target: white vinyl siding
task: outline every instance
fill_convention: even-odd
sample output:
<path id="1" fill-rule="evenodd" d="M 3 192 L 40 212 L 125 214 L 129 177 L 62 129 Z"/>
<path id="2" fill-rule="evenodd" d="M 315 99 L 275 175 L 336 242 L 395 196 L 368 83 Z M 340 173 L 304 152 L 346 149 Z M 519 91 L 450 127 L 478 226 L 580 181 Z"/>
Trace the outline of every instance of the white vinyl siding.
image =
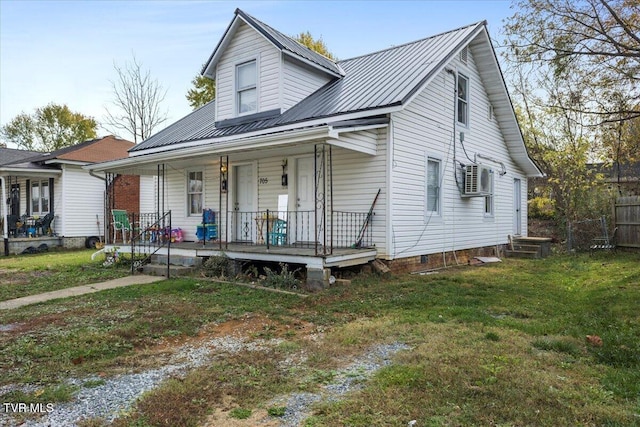
<path id="1" fill-rule="evenodd" d="M 54 206 L 56 218 L 52 228 L 59 235 L 65 237 L 84 237 L 97 235 L 98 231 L 96 218 L 98 218 L 101 225 L 105 224 L 104 211 L 104 200 L 105 182 L 95 177 L 90 176 L 88 172 L 77 166 L 63 165 L 63 173 L 60 178 L 61 184 L 59 192 L 57 187 L 53 192 L 56 199 Z M 112 218 L 105 219 L 110 222 Z"/>
<path id="2" fill-rule="evenodd" d="M 257 68 L 257 112 L 265 111 L 280 108 L 280 52 L 263 37 L 245 23 L 241 24 L 219 62 L 216 73 L 216 121 L 237 117 L 236 84 L 236 66 L 245 62 L 255 60 Z"/>
<path id="3" fill-rule="evenodd" d="M 303 67 L 297 63 L 285 58 L 283 68 L 283 100 L 282 107 L 284 111 L 292 107 L 331 80 L 327 75 L 321 73 L 316 70 L 312 71 L 307 67 Z"/>
<path id="4" fill-rule="evenodd" d="M 459 60 L 454 60 L 451 67 L 464 68 L 464 73 L 469 79 L 469 99 L 473 100 L 474 108 L 469 109 L 469 122 L 473 123 L 473 128 L 464 128 L 464 148 L 470 157 L 479 154 L 498 159 L 504 163 L 507 171 L 507 175 L 494 174 L 493 214 L 491 223 L 487 223 L 484 214 L 485 197 L 461 198 L 454 175 L 453 136 L 458 140 L 456 154 L 458 162 L 469 163 L 462 149 L 458 129 L 453 129 L 453 122 L 457 123 L 457 114 L 454 110 L 454 78 L 444 71 L 402 111 L 391 115 L 394 129 L 391 180 L 394 184 L 392 195 L 391 212 L 392 216 L 391 235 L 395 249 L 393 257 L 398 258 L 502 244 L 507 242 L 507 235 L 511 234 L 513 218 L 513 178 L 520 178 L 525 188 L 526 179 L 511 158 L 496 120 L 487 120 L 486 114 L 489 104 L 487 94 L 474 63 L 472 52 L 469 51 L 467 64 L 461 64 Z M 425 222 L 424 217 L 426 191 L 425 166 L 424 156 L 425 152 L 442 159 L 441 210 L 441 220 Z M 492 170 L 500 170 L 500 165 L 490 164 Z"/>

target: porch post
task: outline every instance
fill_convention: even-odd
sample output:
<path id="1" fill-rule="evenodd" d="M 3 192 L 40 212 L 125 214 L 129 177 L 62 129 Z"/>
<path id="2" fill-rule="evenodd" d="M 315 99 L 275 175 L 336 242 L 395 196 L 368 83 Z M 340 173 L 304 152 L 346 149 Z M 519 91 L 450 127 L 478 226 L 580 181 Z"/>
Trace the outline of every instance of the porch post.
<path id="1" fill-rule="evenodd" d="M 314 147 L 314 173 L 315 177 L 314 181 L 315 197 L 314 216 L 316 229 L 314 230 L 315 250 L 316 255 L 328 253 L 326 246 L 327 240 L 325 223 L 326 215 L 326 195 L 325 164 L 326 156 L 324 143 L 319 148 L 317 144 Z"/>
<path id="2" fill-rule="evenodd" d="M 225 194 L 225 234 L 224 232 L 225 240 L 225 248 L 228 248 L 228 225 L 229 221 L 228 202 L 228 161 L 229 163 L 228 156 L 220 156 L 220 165 L 219 169 L 220 173 L 219 181 L 219 200 L 218 223 L 218 227 L 217 231 L 220 251 L 222 248 L 222 231 L 220 225 L 221 225 L 222 211 L 222 202 L 223 194 Z"/>
<path id="3" fill-rule="evenodd" d="M 4 250 L 4 255 L 7 256 L 9 255 L 8 224 L 8 220 L 6 200 L 7 200 L 6 195 L 6 181 L 4 176 L 0 176 L 0 184 L 2 187 L 2 208 L 3 228 L 2 232 L 3 236 Z"/>

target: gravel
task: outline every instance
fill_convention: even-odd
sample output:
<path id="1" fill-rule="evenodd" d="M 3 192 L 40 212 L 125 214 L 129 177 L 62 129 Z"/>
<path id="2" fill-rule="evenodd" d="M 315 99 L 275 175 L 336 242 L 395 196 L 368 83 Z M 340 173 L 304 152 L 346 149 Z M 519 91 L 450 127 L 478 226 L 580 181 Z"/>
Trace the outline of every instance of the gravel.
<path id="1" fill-rule="evenodd" d="M 181 376 L 188 370 L 205 364 L 221 353 L 236 353 L 242 351 L 261 351 L 278 344 L 281 340 L 248 340 L 229 336 L 209 340 L 197 346 L 184 345 L 172 356 L 171 363 L 160 368 L 137 373 L 119 375 L 108 379 L 102 379 L 98 377 L 69 380 L 69 383 L 80 387 L 73 402 L 54 405 L 53 410 L 36 420 L 31 420 L 19 425 L 24 427 L 73 426 L 82 419 L 99 418 L 111 421 L 127 412 L 141 395 L 157 386 L 164 380 L 172 376 Z M 285 415 L 279 418 L 282 427 L 296 427 L 309 415 L 313 404 L 323 401 L 335 400 L 346 393 L 360 388 L 363 382 L 377 370 L 389 364 L 395 353 L 410 348 L 401 342 L 388 345 L 379 345 L 371 348 L 366 352 L 352 361 L 348 366 L 336 372 L 330 383 L 324 386 L 320 393 L 298 393 L 274 399 L 270 404 L 286 407 Z M 0 426 L 13 426 L 12 420 L 2 413 L 5 407 L 0 408 Z M 84 384 L 94 384 L 90 388 Z"/>

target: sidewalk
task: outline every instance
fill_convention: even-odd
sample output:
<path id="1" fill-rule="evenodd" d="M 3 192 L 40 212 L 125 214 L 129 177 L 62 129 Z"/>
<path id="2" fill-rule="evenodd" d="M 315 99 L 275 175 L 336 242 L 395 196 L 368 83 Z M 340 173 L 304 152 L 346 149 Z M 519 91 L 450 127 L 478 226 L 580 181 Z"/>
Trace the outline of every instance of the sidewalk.
<path id="1" fill-rule="evenodd" d="M 0 310 L 13 309 L 28 305 L 56 299 L 64 298 L 98 292 L 102 290 L 115 288 L 139 284 L 145 284 L 157 282 L 166 279 L 162 276 L 134 275 L 111 280 L 104 282 L 62 289 L 45 293 L 27 296 L 6 301 L 0 302 Z"/>

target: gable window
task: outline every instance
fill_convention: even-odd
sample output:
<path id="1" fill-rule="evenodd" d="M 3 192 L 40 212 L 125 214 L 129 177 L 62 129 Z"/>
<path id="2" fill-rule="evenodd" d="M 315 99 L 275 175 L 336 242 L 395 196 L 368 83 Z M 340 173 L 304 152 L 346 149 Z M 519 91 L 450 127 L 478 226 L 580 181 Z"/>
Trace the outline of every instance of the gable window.
<path id="1" fill-rule="evenodd" d="M 49 181 L 47 180 L 38 181 L 34 179 L 31 183 L 30 193 L 31 195 L 31 211 L 32 215 L 42 215 L 48 213 L 50 210 Z"/>
<path id="2" fill-rule="evenodd" d="M 427 158 L 426 173 L 426 210 L 427 214 L 431 214 L 440 215 L 440 173 L 441 163 L 439 159 L 429 157 Z"/>
<path id="3" fill-rule="evenodd" d="M 203 171 L 193 171 L 188 173 L 187 192 L 189 211 L 189 216 L 198 215 L 202 214 L 203 208 Z"/>
<path id="4" fill-rule="evenodd" d="M 237 114 L 245 114 L 257 112 L 257 73 L 256 60 L 243 63 L 236 66 L 236 95 Z"/>
<path id="5" fill-rule="evenodd" d="M 458 123 L 468 126 L 469 118 L 468 104 L 469 100 L 469 81 L 467 77 L 461 74 L 458 74 L 457 85 L 457 119 Z"/>

